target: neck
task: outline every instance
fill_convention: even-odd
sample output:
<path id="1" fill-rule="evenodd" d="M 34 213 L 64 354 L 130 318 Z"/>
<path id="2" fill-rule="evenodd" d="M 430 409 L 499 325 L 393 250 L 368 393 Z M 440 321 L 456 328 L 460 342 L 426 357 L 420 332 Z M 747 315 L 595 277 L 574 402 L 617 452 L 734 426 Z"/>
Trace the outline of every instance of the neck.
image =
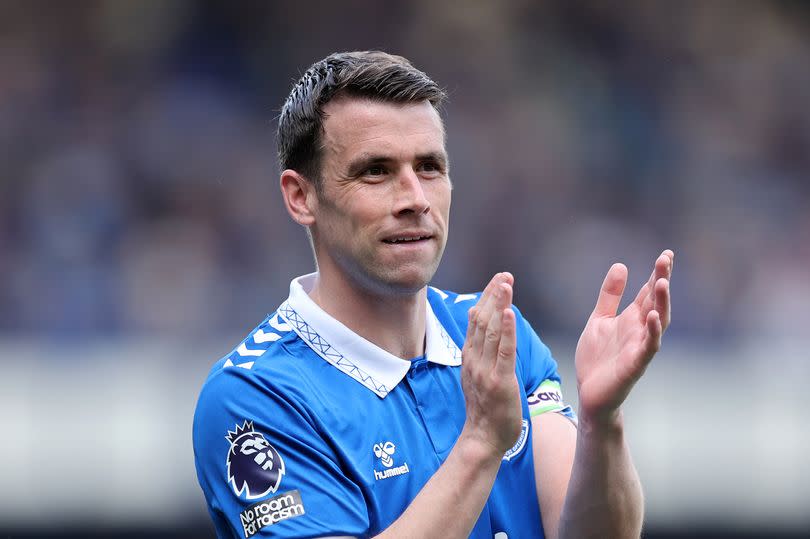
<path id="1" fill-rule="evenodd" d="M 397 357 L 408 359 L 425 354 L 426 322 L 426 286 L 414 294 L 400 295 L 382 295 L 373 293 L 346 279 L 328 274 L 319 273 L 315 283 L 309 295 L 313 301 L 327 313 L 357 334 Z"/>

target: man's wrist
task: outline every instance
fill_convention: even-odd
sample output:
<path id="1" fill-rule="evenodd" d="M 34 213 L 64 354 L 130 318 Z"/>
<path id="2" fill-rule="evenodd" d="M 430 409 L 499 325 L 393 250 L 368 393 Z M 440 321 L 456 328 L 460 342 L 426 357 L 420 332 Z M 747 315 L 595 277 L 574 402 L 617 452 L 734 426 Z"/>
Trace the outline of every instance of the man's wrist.
<path id="1" fill-rule="evenodd" d="M 504 451 L 499 451 L 494 444 L 489 442 L 482 437 L 469 432 L 466 427 L 462 431 L 457 440 L 455 449 L 458 451 L 464 462 L 468 462 L 472 467 L 479 468 L 490 465 L 494 465 L 499 466 L 503 457 Z"/>
<path id="2" fill-rule="evenodd" d="M 594 436 L 606 438 L 622 438 L 624 433 L 624 419 L 621 409 L 617 409 L 607 413 L 594 414 L 580 409 L 578 416 L 578 431 L 579 435 L 589 437 Z"/>

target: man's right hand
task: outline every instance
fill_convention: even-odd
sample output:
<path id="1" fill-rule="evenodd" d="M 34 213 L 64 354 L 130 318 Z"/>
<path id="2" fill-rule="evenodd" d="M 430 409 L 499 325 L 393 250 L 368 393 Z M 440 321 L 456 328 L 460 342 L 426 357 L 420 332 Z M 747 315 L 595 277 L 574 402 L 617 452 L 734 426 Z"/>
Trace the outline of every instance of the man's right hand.
<path id="1" fill-rule="evenodd" d="M 382 539 L 396 539 L 418 537 L 428 539 L 461 539 L 469 536 L 489 496 L 504 455 L 516 442 L 521 428 L 521 407 L 519 386 L 515 372 L 516 350 L 516 317 L 511 307 L 513 278 L 509 273 L 499 273 L 492 278 L 475 307 L 470 310 L 470 321 L 464 346 L 461 377 L 466 409 L 466 420 L 457 442 L 445 461 L 401 516 L 377 538 Z"/>
<path id="2" fill-rule="evenodd" d="M 515 314 L 511 307 L 514 277 L 508 273 L 500 273 L 495 275 L 485 289 L 479 301 L 469 312 L 469 323 L 463 352 L 462 383 L 466 404 L 466 421 L 458 442 L 475 444 L 494 457 L 500 457 L 515 444 L 520 432 L 522 416 L 519 387 L 515 372 L 516 350 L 516 323 Z"/>

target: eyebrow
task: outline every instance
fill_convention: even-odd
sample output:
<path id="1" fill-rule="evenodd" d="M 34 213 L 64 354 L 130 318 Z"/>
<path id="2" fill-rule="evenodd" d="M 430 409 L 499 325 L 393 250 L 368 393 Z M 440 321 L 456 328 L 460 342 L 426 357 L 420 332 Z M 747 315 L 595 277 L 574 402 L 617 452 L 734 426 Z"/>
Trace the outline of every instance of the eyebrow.
<path id="1" fill-rule="evenodd" d="M 352 175 L 358 174 L 368 167 L 374 165 L 388 163 L 396 160 L 390 156 L 385 154 L 364 153 L 359 156 L 350 162 L 348 166 L 348 172 Z M 434 161 L 440 164 L 443 168 L 447 168 L 448 160 L 447 152 L 442 151 L 438 152 L 429 152 L 416 155 L 415 160 L 419 162 L 430 161 Z"/>
<path id="2" fill-rule="evenodd" d="M 446 168 L 448 164 L 448 157 L 446 152 L 442 151 L 440 152 L 429 152 L 425 154 L 420 154 L 416 156 L 416 161 L 434 161 L 440 164 L 444 168 Z"/>
<path id="3" fill-rule="evenodd" d="M 380 164 L 392 161 L 391 158 L 383 154 L 376 154 L 364 153 L 359 156 L 350 162 L 348 168 L 349 173 L 352 175 L 358 174 L 371 165 Z"/>

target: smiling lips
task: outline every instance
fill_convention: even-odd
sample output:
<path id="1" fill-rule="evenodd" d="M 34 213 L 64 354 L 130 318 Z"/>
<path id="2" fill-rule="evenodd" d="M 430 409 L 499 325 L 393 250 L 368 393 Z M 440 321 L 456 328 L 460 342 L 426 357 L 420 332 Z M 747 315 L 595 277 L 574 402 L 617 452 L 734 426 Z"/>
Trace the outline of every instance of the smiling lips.
<path id="1" fill-rule="evenodd" d="M 387 239 L 383 240 L 385 243 L 390 244 L 408 243 L 413 242 L 430 239 L 432 236 L 418 236 L 414 237 L 406 237 Z"/>
<path id="2" fill-rule="evenodd" d="M 407 235 L 399 236 L 383 239 L 383 242 L 389 244 L 395 244 L 408 243 L 431 239 L 433 236 L 425 234 L 427 235 Z"/>

